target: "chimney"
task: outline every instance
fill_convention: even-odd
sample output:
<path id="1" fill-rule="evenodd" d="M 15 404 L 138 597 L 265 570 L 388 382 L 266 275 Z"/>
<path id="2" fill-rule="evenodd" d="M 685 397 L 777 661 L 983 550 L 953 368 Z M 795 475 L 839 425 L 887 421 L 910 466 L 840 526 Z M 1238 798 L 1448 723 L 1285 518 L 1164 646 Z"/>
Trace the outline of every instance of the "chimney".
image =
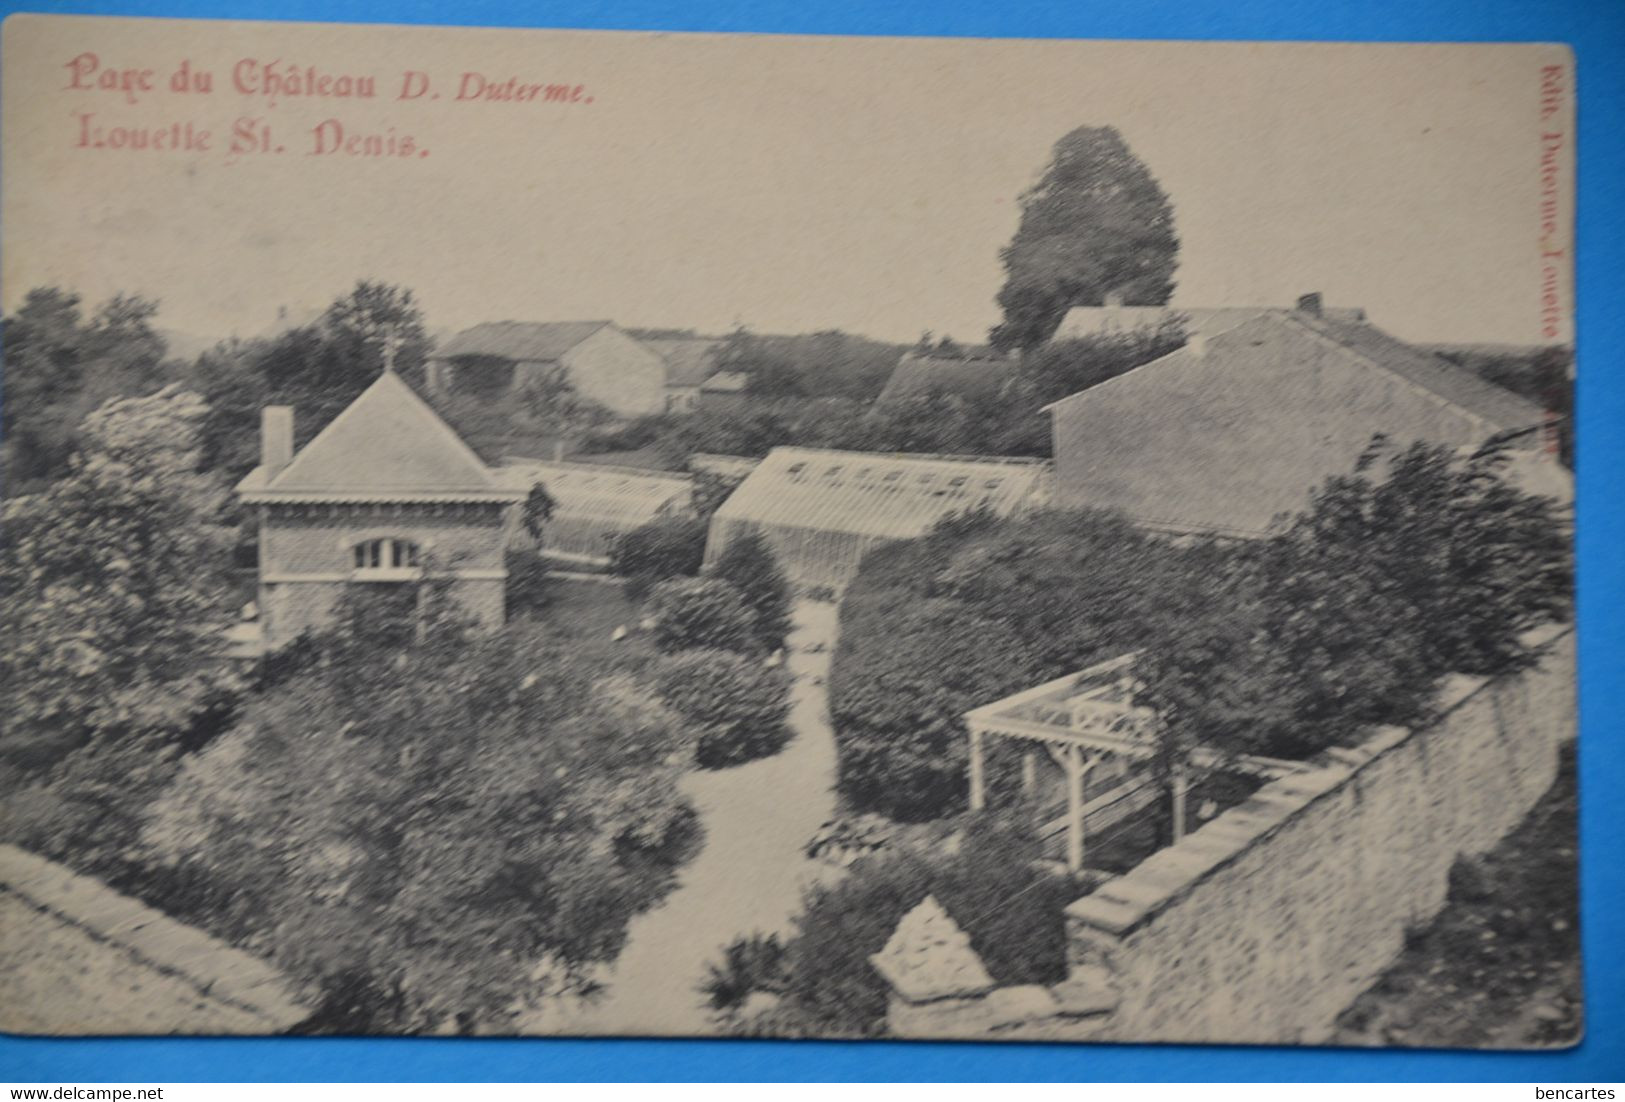
<path id="1" fill-rule="evenodd" d="M 1105 295 L 1104 300 L 1104 306 L 1110 308 L 1121 308 L 1124 304 L 1124 293 L 1120 290 L 1113 290 Z"/>
<path id="2" fill-rule="evenodd" d="M 294 409 L 290 406 L 267 406 L 262 409 L 261 440 L 261 464 L 267 480 L 275 477 L 292 461 L 294 446 Z"/>
<path id="3" fill-rule="evenodd" d="M 1199 333 L 1192 333 L 1187 338 L 1185 348 L 1194 356 L 1200 358 L 1205 356 L 1207 352 L 1207 335 Z"/>
<path id="4" fill-rule="evenodd" d="M 1300 296 L 1297 301 L 1297 310 L 1304 313 L 1317 317 L 1321 316 L 1323 312 L 1321 292 L 1312 292 Z"/>

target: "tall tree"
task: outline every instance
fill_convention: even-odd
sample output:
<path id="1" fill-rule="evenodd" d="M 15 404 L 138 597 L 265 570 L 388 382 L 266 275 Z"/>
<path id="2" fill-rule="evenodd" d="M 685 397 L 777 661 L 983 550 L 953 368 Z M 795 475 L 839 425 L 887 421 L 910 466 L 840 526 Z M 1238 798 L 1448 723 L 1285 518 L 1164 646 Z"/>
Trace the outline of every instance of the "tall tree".
<path id="1" fill-rule="evenodd" d="M 1179 243 L 1174 231 L 1172 205 L 1154 177 L 1113 127 L 1081 127 L 1061 138 L 1040 181 L 1021 197 L 1022 217 L 1015 237 L 1000 254 L 1008 276 L 998 298 L 1005 320 L 990 332 L 990 342 L 1001 349 L 1034 347 L 1049 339 L 1069 308 L 1080 305 L 1103 305 L 1109 295 L 1120 295 L 1125 305 L 1164 305 L 1173 293 Z"/>

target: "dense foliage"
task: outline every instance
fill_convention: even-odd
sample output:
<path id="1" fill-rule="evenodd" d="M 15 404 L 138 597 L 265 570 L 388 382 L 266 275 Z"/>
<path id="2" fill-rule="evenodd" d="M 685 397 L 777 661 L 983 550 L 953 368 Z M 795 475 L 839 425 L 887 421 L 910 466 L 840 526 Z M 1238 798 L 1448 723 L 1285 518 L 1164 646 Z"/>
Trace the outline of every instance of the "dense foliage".
<path id="1" fill-rule="evenodd" d="M 340 993 L 357 985 L 379 996 L 335 1029 L 509 1029 L 538 992 L 581 990 L 595 965 L 618 953 L 629 917 L 660 901 L 690 831 L 691 813 L 675 784 L 692 751 L 681 721 L 637 682 L 584 665 L 541 625 L 518 625 L 496 634 L 465 635 L 439 582 L 401 587 L 357 587 L 345 601 L 323 657 L 247 705 L 237 727 L 185 762 L 173 784 L 150 810 L 142 841 L 147 862 L 232 886 L 231 906 L 209 917 L 214 929 L 257 946 L 282 968 Z"/>
<path id="2" fill-rule="evenodd" d="M 640 600 L 656 584 L 669 579 L 696 575 L 703 561 L 707 534 L 706 522 L 694 517 L 673 516 L 659 518 L 615 538 L 609 546 L 609 566 L 612 572 L 624 578 L 627 596 Z"/>
<path id="3" fill-rule="evenodd" d="M 659 696 L 688 724 L 696 740 L 695 762 L 705 768 L 723 768 L 771 755 L 781 749 L 792 734 L 786 724 L 790 706 L 789 679 L 782 669 L 767 669 L 761 661 L 722 650 L 688 649 L 663 659 L 654 679 Z"/>
<path id="4" fill-rule="evenodd" d="M 0 691 L 8 729 L 7 754 L 63 748 L 91 739 L 181 732 L 199 715 L 221 705 L 232 678 L 209 660 L 231 611 L 222 575 L 227 541 L 209 521 L 223 492 L 216 480 L 197 473 L 199 427 L 208 411 L 196 395 L 170 387 L 146 399 L 112 399 L 84 420 L 78 431 L 80 446 L 64 476 L 33 495 L 12 498 L 5 505 L 6 538 L 0 548 Z"/>
<path id="5" fill-rule="evenodd" d="M 1119 294 L 1126 305 L 1166 304 L 1173 291 L 1179 248 L 1170 201 L 1143 162 L 1133 154 L 1115 127 L 1080 127 L 1061 138 L 1040 181 L 1021 198 L 1022 216 L 1016 235 L 1000 255 L 1008 275 L 997 297 L 1005 318 L 990 334 L 991 343 L 1000 348 L 1033 348 L 1047 341 L 1071 306 L 1103 304 L 1108 295 Z"/>
<path id="6" fill-rule="evenodd" d="M 726 948 L 715 995 L 739 1007 L 741 987 L 780 995 L 783 1001 L 777 1016 L 780 1028 L 804 1035 L 836 1037 L 876 1036 L 882 1033 L 889 989 L 868 958 L 882 949 L 905 913 L 932 894 L 967 934 L 995 981 L 1003 984 L 1056 983 L 1066 976 L 1064 908 L 1077 894 L 1070 882 L 1035 864 L 1039 851 L 1031 838 L 987 817 L 968 820 L 957 854 L 907 852 L 868 859 L 853 866 L 849 875 L 835 884 L 812 887 L 782 952 Z"/>
<path id="7" fill-rule="evenodd" d="M 1538 657 L 1523 637 L 1530 628 L 1569 616 L 1572 579 L 1568 524 L 1555 502 L 1520 491 L 1499 476 L 1508 454 L 1494 445 L 1463 459 L 1444 448 L 1417 444 L 1393 453 L 1378 443 L 1353 474 L 1332 478 L 1316 492 L 1309 507 L 1270 539 L 1235 549 L 1210 579 L 1214 597 L 1185 623 L 1156 629 L 1137 666 L 1145 702 L 1155 707 L 1180 743 L 1198 741 L 1230 751 L 1299 758 L 1350 738 L 1368 723 L 1413 724 L 1424 721 L 1441 679 L 1451 673 L 1493 675 L 1522 669 Z"/>
<path id="8" fill-rule="evenodd" d="M 387 360 L 407 381 L 419 382 L 429 346 L 419 309 L 411 290 L 363 280 L 347 294 L 335 300 L 313 324 L 287 329 L 273 336 L 222 344 L 200 356 L 191 374 L 212 408 L 204 432 L 205 462 L 237 478 L 257 463 L 260 411 L 265 405 L 293 405 L 296 416 L 296 443 L 301 447 L 379 376 Z"/>
<path id="9" fill-rule="evenodd" d="M 735 537 L 718 556 L 710 575 L 733 586 L 755 617 L 757 637 L 766 650 L 775 651 L 783 647 L 792 628 L 791 603 L 791 587 L 766 540 L 753 530 Z"/>
<path id="10" fill-rule="evenodd" d="M 4 360 L 5 400 L 0 409 L 8 493 L 34 488 L 39 481 L 66 474 L 70 457 L 80 445 L 78 430 L 84 417 L 109 399 L 150 393 L 173 375 L 165 366 L 166 342 L 153 326 L 158 304 L 133 296 L 119 295 L 100 305 L 87 320 L 81 313 L 79 296 L 54 288 L 34 288 L 4 324 Z"/>
<path id="11" fill-rule="evenodd" d="M 654 622 L 652 631 L 656 646 L 665 653 L 693 648 L 718 649 L 748 655 L 759 655 L 761 650 L 755 615 L 734 587 L 723 581 L 707 578 L 678 578 L 659 583 L 650 593 L 647 609 Z"/>
<path id="12" fill-rule="evenodd" d="M 842 794 L 855 807 L 910 819 L 937 817 L 963 808 L 965 796 L 966 730 L 961 717 L 970 708 L 1140 646 L 1154 621 L 1182 616 L 1186 605 L 1199 599 L 1210 547 L 1185 548 L 1142 534 L 1114 514 L 1055 512 L 1004 522 L 978 515 L 948 523 L 924 538 L 879 549 L 869 556 L 845 596 L 830 686 Z"/>

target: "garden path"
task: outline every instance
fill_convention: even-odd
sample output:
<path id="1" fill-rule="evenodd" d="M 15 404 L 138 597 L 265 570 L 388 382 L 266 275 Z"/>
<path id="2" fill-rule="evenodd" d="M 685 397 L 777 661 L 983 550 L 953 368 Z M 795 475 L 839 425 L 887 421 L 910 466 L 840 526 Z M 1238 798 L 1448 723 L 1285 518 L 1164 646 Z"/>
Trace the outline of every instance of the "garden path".
<path id="1" fill-rule="evenodd" d="M 817 827 L 834 815 L 835 753 L 825 686 L 836 635 L 836 608 L 832 603 L 798 602 L 786 663 L 795 676 L 790 723 L 796 736 L 778 755 L 729 769 L 692 772 L 683 779 L 683 788 L 697 808 L 705 833 L 702 851 L 680 873 L 680 884 L 660 906 L 631 922 L 626 946 L 606 978 L 604 997 L 538 1024 L 542 1029 L 575 1034 L 693 1035 L 710 1032 L 709 1016 L 696 989 L 708 964 L 736 934 L 785 931 L 799 909 L 803 886 L 829 872 L 829 866 L 807 859 L 802 848 Z"/>

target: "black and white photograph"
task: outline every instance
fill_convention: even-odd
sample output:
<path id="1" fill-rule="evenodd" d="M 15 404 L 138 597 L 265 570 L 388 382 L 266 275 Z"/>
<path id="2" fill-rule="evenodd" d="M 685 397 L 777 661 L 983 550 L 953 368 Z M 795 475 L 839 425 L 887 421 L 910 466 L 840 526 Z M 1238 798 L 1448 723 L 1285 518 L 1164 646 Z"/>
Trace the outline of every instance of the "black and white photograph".
<path id="1" fill-rule="evenodd" d="M 1561 1049 L 1583 1038 L 1575 748 L 1573 326 L 1574 64 L 1566 47 L 1540 44 L 1218 43 L 599 32 L 12 15 L 0 36 L 0 414 L 0 1030 L 31 1035 L 688 1037 Z"/>

